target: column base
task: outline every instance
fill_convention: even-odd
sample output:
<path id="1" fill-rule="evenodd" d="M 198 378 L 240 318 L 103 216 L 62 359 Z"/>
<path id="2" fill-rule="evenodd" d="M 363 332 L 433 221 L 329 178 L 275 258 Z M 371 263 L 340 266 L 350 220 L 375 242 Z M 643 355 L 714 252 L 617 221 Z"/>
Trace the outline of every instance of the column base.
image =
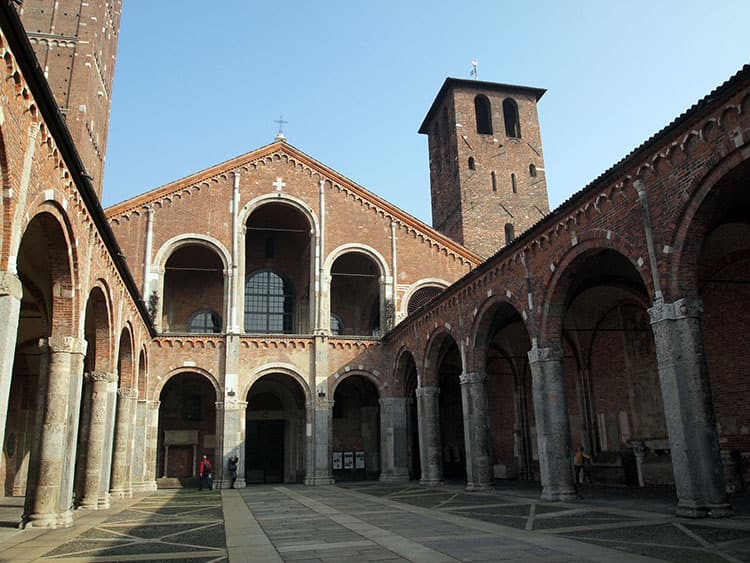
<path id="1" fill-rule="evenodd" d="M 675 513 L 677 516 L 689 518 L 725 518 L 735 516 L 734 510 L 730 504 L 698 504 L 692 501 L 685 501 L 679 500 Z"/>
<path id="2" fill-rule="evenodd" d="M 98 499 L 83 498 L 80 503 L 76 508 L 78 510 L 96 510 L 99 508 L 98 503 Z"/>
<path id="3" fill-rule="evenodd" d="M 575 488 L 569 489 L 554 489 L 550 487 L 544 487 L 539 499 L 550 502 L 564 502 L 577 500 L 577 493 Z"/>
<path id="4" fill-rule="evenodd" d="M 422 486 L 427 487 L 431 487 L 442 486 L 444 483 L 439 479 L 420 479 L 419 483 L 421 487 Z"/>
<path id="5" fill-rule="evenodd" d="M 109 494 L 111 498 L 118 499 L 125 499 L 133 497 L 133 493 L 132 489 L 112 489 Z"/>
<path id="6" fill-rule="evenodd" d="M 54 513 L 45 513 L 43 514 L 33 514 L 27 516 L 21 526 L 23 529 L 42 528 L 52 529 L 70 527 L 73 525 L 71 517 L 69 524 L 66 518 L 61 521 L 58 515 Z"/>
<path id="7" fill-rule="evenodd" d="M 378 480 L 381 482 L 397 482 L 408 481 L 409 477 L 408 472 L 393 472 L 385 474 L 381 473 L 381 474 Z"/>
<path id="8" fill-rule="evenodd" d="M 304 484 L 308 486 L 316 486 L 333 485 L 335 482 L 332 476 L 312 476 L 305 478 Z"/>
<path id="9" fill-rule="evenodd" d="M 493 489 L 493 485 L 490 481 L 486 483 L 468 483 L 466 489 L 467 492 L 479 492 L 491 490 Z"/>

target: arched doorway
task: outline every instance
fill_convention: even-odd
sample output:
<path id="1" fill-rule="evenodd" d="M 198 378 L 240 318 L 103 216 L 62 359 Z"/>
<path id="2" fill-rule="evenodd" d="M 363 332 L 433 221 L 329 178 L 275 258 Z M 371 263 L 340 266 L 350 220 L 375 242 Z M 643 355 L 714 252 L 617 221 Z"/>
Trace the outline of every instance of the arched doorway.
<path id="1" fill-rule="evenodd" d="M 272 373 L 263 376 L 253 384 L 247 396 L 245 464 L 245 478 L 247 484 L 270 483 L 294 483 L 303 482 L 305 475 L 305 454 L 304 449 L 305 419 L 305 394 L 299 383 L 290 375 L 279 373 Z"/>
<path id="2" fill-rule="evenodd" d="M 403 381 L 406 401 L 407 445 L 407 463 L 409 480 L 419 480 L 421 476 L 421 467 L 419 438 L 418 415 L 416 392 L 418 384 L 416 365 L 412 354 L 405 351 L 400 356 L 397 371 L 398 376 Z"/>
<path id="3" fill-rule="evenodd" d="M 461 387 L 459 378 L 463 370 L 459 349 L 454 339 L 449 334 L 443 334 L 436 346 L 435 355 L 436 377 L 440 391 L 438 398 L 441 448 L 442 474 L 445 480 L 466 481 L 466 455 Z"/>
<path id="4" fill-rule="evenodd" d="M 204 375 L 194 372 L 187 372 L 173 375 L 164 386 L 160 394 L 159 419 L 157 485 L 160 487 L 181 486 L 196 484 L 197 467 L 202 455 L 206 455 L 216 465 L 216 394 L 214 386 Z"/>
<path id="5" fill-rule="evenodd" d="M 347 377 L 337 385 L 334 394 L 334 402 L 332 414 L 332 450 L 334 454 L 333 475 L 335 479 L 344 481 L 377 479 L 380 474 L 380 427 L 379 396 L 377 387 L 365 375 L 355 374 Z M 341 455 L 341 468 L 336 460 L 338 451 Z"/>

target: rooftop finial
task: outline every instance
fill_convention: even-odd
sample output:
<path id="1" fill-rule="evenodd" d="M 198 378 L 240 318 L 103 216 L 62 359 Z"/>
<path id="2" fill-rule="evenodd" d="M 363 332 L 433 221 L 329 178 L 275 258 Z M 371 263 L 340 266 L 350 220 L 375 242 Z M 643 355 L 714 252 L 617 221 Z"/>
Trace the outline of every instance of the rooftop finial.
<path id="1" fill-rule="evenodd" d="M 289 123 L 287 121 L 283 120 L 283 115 L 280 115 L 279 119 L 274 121 L 274 122 L 279 124 L 279 129 L 277 135 L 276 135 L 274 140 L 279 141 L 286 141 L 286 138 L 283 132 L 283 124 Z"/>
<path id="2" fill-rule="evenodd" d="M 470 76 L 473 76 L 475 80 L 478 80 L 478 63 L 476 60 L 472 60 L 472 69 L 470 72 Z"/>

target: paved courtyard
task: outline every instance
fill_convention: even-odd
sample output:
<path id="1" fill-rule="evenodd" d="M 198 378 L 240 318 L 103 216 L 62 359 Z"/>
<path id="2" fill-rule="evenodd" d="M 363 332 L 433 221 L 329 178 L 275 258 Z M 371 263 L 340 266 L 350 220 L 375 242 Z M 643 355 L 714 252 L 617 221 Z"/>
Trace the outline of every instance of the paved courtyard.
<path id="1" fill-rule="evenodd" d="M 455 561 L 679 561 L 702 562 L 750 561 L 750 504 L 746 495 L 733 499 L 738 513 L 734 518 L 719 520 L 691 520 L 674 517 L 672 495 L 662 491 L 591 488 L 582 490 L 582 499 L 575 503 L 546 503 L 538 500 L 538 490 L 531 484 L 505 483 L 486 493 L 466 493 L 460 485 L 426 489 L 413 484 L 359 483 L 315 488 L 294 485 L 262 486 L 220 491 L 169 490 L 116 503 L 108 511 L 76 512 L 76 526 L 68 529 L 19 531 L 11 526 L 22 510 L 22 499 L 0 498 L 0 561 L 91 561 L 168 561 L 175 562 L 270 561 L 319 562 L 400 561 L 440 562 Z"/>

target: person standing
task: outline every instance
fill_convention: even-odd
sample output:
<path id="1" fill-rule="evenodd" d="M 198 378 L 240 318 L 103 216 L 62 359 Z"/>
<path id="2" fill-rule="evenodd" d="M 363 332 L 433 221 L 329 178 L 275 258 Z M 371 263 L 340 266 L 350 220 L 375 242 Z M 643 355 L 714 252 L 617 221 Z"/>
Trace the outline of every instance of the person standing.
<path id="1" fill-rule="evenodd" d="M 237 456 L 233 456 L 229 458 L 228 467 L 229 472 L 231 479 L 230 489 L 235 489 L 235 483 L 237 478 L 238 458 Z"/>
<path id="2" fill-rule="evenodd" d="M 582 445 L 581 444 L 575 454 L 574 460 L 575 478 L 575 484 L 586 482 L 588 480 L 584 466 L 587 463 L 591 461 L 591 456 L 586 453 Z"/>
<path id="3" fill-rule="evenodd" d="M 206 455 L 204 454 L 199 466 L 199 490 L 201 490 L 205 487 L 210 490 L 212 489 L 211 477 L 212 466 Z"/>

